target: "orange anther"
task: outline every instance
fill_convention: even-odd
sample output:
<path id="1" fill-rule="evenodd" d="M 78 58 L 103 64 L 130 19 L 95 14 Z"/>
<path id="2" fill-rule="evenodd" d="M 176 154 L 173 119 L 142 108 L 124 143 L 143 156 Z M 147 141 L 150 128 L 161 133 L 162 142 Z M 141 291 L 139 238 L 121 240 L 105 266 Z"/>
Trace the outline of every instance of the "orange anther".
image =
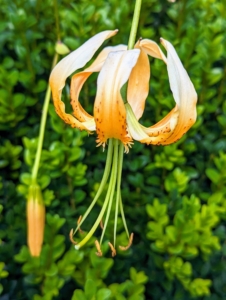
<path id="1" fill-rule="evenodd" d="M 79 225 L 82 219 L 82 215 L 80 215 L 77 222 L 77 225 Z M 84 233 L 83 232 L 80 227 L 78 229 L 80 233 Z"/>
<path id="2" fill-rule="evenodd" d="M 116 256 L 116 250 L 114 246 L 109 242 L 108 243 L 108 244 L 112 252 L 112 257 Z"/>
<path id="3" fill-rule="evenodd" d="M 76 245 L 78 243 L 76 242 L 75 242 L 73 238 L 74 232 L 73 234 L 73 230 L 72 228 L 69 234 L 70 242 L 71 240 L 72 244 Z"/>
<path id="4" fill-rule="evenodd" d="M 98 256 L 102 256 L 102 253 L 100 245 L 97 239 L 95 242 L 95 245 L 97 250 L 96 255 Z"/>
<path id="5" fill-rule="evenodd" d="M 134 235 L 132 232 L 129 239 L 129 242 L 127 246 L 119 246 L 120 250 L 125 251 L 129 249 L 132 244 Z"/>

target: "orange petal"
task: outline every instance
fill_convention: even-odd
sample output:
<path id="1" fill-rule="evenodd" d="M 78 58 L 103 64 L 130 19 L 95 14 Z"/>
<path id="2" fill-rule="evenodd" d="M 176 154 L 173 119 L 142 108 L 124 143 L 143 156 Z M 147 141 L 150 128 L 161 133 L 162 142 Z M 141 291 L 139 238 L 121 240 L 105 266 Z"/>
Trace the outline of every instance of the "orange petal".
<path id="1" fill-rule="evenodd" d="M 162 145 L 167 145 L 177 141 L 185 134 L 194 123 L 196 119 L 196 109 L 197 95 L 193 85 L 176 52 L 173 46 L 165 40 L 161 39 L 161 41 L 167 51 L 167 67 L 170 85 L 176 104 L 175 108 L 166 116 L 160 121 L 154 125 L 148 128 L 146 128 L 138 123 L 131 108 L 127 106 L 127 120 L 129 132 L 133 139 L 137 140 L 143 143 Z M 157 56 L 155 52 L 155 57 Z"/>
<path id="2" fill-rule="evenodd" d="M 100 72 L 98 79 L 98 84 L 96 97 L 94 107 L 94 115 L 98 137 L 97 142 L 104 145 L 109 138 L 115 138 L 121 140 L 125 146 L 130 143 L 131 139 L 128 135 L 126 125 L 126 111 L 120 91 L 122 87 L 127 81 L 133 68 L 137 61 L 140 53 L 139 49 L 134 49 L 134 50 L 111 52 L 105 62 Z"/>
<path id="3" fill-rule="evenodd" d="M 195 123 L 197 114 L 196 112 L 197 94 L 191 81 L 178 56 L 174 48 L 171 43 L 161 38 L 161 42 L 167 51 L 167 67 L 171 90 L 178 108 L 178 119 L 175 128 L 169 138 L 162 144 L 165 145 L 170 144 L 178 140 L 189 130 L 191 126 Z"/>
<path id="4" fill-rule="evenodd" d="M 176 126 L 174 125 L 177 121 L 178 115 L 178 111 L 174 108 L 164 119 L 164 121 L 162 120 L 160 125 L 158 125 L 160 122 L 156 124 L 156 128 L 146 128 L 139 123 L 129 103 L 128 103 L 124 106 L 126 106 L 126 111 L 128 130 L 130 135 L 133 139 L 141 142 L 142 143 L 157 145 L 163 144 L 172 133 L 170 128 L 171 124 L 173 128 Z"/>
<path id="5" fill-rule="evenodd" d="M 128 84 L 127 97 L 127 99 L 131 106 L 137 119 L 139 120 L 143 114 L 144 109 L 145 105 L 145 101 L 148 95 L 149 90 L 150 70 L 150 66 L 147 54 L 139 46 L 139 41 L 134 47 L 140 49 L 140 55 L 136 64 L 131 73 Z"/>
<path id="6" fill-rule="evenodd" d="M 62 89 L 65 85 L 66 78 L 78 69 L 83 67 L 92 57 L 105 40 L 113 36 L 117 33 L 117 29 L 113 31 L 104 31 L 96 35 L 83 44 L 83 45 L 68 55 L 59 62 L 52 71 L 50 77 L 50 85 L 52 92 L 54 104 L 57 113 L 64 121 L 72 126 L 80 129 L 91 130 L 95 130 L 95 124 L 93 119 L 84 123 L 79 121 L 71 115 L 65 112 L 65 104 L 61 100 Z"/>
<path id="7" fill-rule="evenodd" d="M 112 52 L 122 50 L 126 50 L 128 46 L 124 45 L 117 45 L 119 46 L 111 47 L 107 47 L 103 49 L 95 60 L 88 68 L 81 72 L 76 74 L 72 77 L 71 84 L 71 88 L 70 92 L 71 98 L 71 104 L 73 108 L 73 114 L 80 122 L 88 121 L 93 118 L 92 116 L 85 111 L 79 102 L 79 94 L 83 85 L 90 75 L 94 72 L 99 72 L 101 69 L 109 53 Z"/>
<path id="8" fill-rule="evenodd" d="M 148 39 L 144 39 L 139 41 L 139 47 L 141 47 L 147 54 L 151 56 L 162 60 L 166 63 L 167 63 L 167 60 L 164 54 L 158 45 L 153 41 Z"/>

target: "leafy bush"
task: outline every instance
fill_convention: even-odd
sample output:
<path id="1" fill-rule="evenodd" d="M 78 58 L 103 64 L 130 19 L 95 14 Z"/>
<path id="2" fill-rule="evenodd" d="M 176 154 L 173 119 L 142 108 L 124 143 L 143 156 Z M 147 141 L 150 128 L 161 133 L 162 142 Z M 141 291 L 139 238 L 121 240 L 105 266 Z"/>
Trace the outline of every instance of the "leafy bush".
<path id="1" fill-rule="evenodd" d="M 58 118 L 51 103 L 46 127 L 44 144 L 38 178 L 47 211 L 44 244 L 40 258 L 31 258 L 26 245 L 26 197 L 35 155 L 44 95 L 47 85 L 56 43 L 59 38 L 72 50 L 99 31 L 119 28 L 119 34 L 106 43 L 111 44 L 127 43 L 133 11 L 134 1 L 122 1 L 84 0 L 73 2 L 65 0 L 58 3 L 60 31 L 57 31 L 54 2 L 46 1 L 5 1 L 1 2 L 0 23 L 1 32 L 0 41 L 0 128 L 1 132 L 0 161 L 0 299 L 46 299 L 98 300 L 111 299 L 122 300 L 159 299 L 163 300 L 174 299 L 199 299 L 220 300 L 226 297 L 225 257 L 226 183 L 225 169 L 226 165 L 226 106 L 225 102 L 226 92 L 226 35 L 226 21 L 225 8 L 222 1 L 165 1 L 143 0 L 139 31 L 138 36 L 158 41 L 161 36 L 170 41 L 175 47 L 196 88 L 199 97 L 197 122 L 187 134 L 177 143 L 166 147 L 147 146 L 135 143 L 124 160 L 122 190 L 128 226 L 135 234 L 133 246 L 128 252 L 119 252 L 116 258 L 112 259 L 106 242 L 103 247 L 104 257 L 100 258 L 95 255 L 94 238 L 78 252 L 71 246 L 68 236 L 70 229 L 75 227 L 76 221 L 90 203 L 102 176 L 106 154 L 95 145 L 95 137 L 68 127 Z M 170 93 L 165 65 L 160 61 L 151 59 L 152 75 L 145 113 L 141 120 L 143 124 L 153 124 L 164 116 L 173 106 L 173 99 Z M 85 86 L 80 99 L 91 112 L 95 93 L 95 74 Z M 95 211 L 83 227 L 89 229 L 95 216 Z M 123 243 L 124 237 L 119 225 L 118 239 Z"/>

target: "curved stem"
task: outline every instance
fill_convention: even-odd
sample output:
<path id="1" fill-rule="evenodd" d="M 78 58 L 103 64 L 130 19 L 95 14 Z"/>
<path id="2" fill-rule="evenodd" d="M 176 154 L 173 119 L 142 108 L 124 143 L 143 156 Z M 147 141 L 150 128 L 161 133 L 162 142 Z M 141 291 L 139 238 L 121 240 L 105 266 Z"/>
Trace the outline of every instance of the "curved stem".
<path id="1" fill-rule="evenodd" d="M 38 172 L 40 161 L 42 148 L 43 144 L 45 128 L 48 110 L 49 102 L 50 102 L 51 92 L 49 84 L 48 85 L 48 86 L 45 97 L 42 114 L 40 128 L 38 142 L 38 144 L 35 159 L 35 160 L 32 171 L 32 182 L 36 182 Z M 53 68 L 56 64 L 58 59 L 58 54 L 56 53 L 53 60 L 53 64 L 52 66 Z"/>

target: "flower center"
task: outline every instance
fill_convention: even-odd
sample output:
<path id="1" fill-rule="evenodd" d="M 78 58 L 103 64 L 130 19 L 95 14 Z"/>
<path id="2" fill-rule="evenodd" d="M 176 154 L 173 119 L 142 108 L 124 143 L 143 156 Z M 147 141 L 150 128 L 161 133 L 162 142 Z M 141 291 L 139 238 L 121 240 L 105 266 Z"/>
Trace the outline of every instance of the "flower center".
<path id="1" fill-rule="evenodd" d="M 103 177 L 96 195 L 89 207 L 83 216 L 79 218 L 77 227 L 75 231 L 71 230 L 70 234 L 70 238 L 73 244 L 75 244 L 75 249 L 79 249 L 86 244 L 93 235 L 99 225 L 101 225 L 102 231 L 100 242 L 97 240 L 95 241 L 95 245 L 97 249 L 97 255 L 102 256 L 101 246 L 103 239 L 109 220 L 113 202 L 115 199 L 115 209 L 113 237 L 113 244 L 109 242 L 109 246 L 112 252 L 112 256 L 116 256 L 116 239 L 117 225 L 118 213 L 120 209 L 120 211 L 126 233 L 128 237 L 129 241 L 128 246 L 118 246 L 122 250 L 127 250 L 130 246 L 132 244 L 133 234 L 129 235 L 129 233 L 126 222 L 122 203 L 121 194 L 121 180 L 123 159 L 124 147 L 123 143 L 116 139 L 109 139 L 108 151 L 105 169 Z M 81 230 L 80 227 L 87 217 L 101 195 L 109 179 L 107 191 L 103 205 L 98 217 L 90 230 L 86 235 L 83 240 L 78 243 L 73 240 L 73 236 L 77 231 Z M 102 223 L 103 218 L 105 219 L 104 224 Z"/>

